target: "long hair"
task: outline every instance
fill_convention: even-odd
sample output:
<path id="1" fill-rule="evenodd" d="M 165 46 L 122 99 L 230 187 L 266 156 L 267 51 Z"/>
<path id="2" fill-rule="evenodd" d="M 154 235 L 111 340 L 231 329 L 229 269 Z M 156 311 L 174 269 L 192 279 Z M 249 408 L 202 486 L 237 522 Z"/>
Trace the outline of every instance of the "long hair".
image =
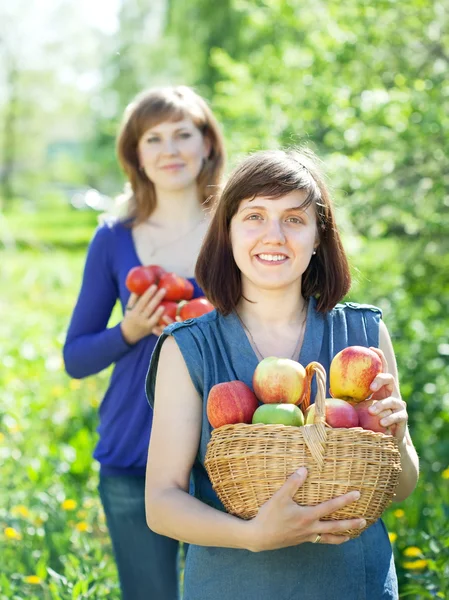
<path id="1" fill-rule="evenodd" d="M 127 108 L 118 134 L 116 147 L 119 162 L 128 178 L 131 190 L 128 196 L 128 211 L 127 218 L 134 224 L 144 221 L 151 215 L 156 206 L 157 199 L 154 185 L 140 169 L 138 154 L 138 144 L 141 137 L 148 129 L 164 121 L 176 121 L 189 117 L 205 138 L 209 140 L 211 148 L 209 156 L 203 165 L 197 178 L 197 182 L 201 204 L 208 205 L 220 182 L 225 162 L 225 151 L 223 137 L 217 121 L 205 100 L 190 88 L 185 86 L 155 88 L 141 93 Z"/>
<path id="2" fill-rule="evenodd" d="M 312 152 L 291 150 L 287 151 L 275 150 L 254 153 L 240 164 L 231 175 L 217 203 L 211 224 L 204 241 L 197 261 L 195 275 L 203 291 L 219 312 L 225 315 L 234 310 L 242 296 L 241 274 L 234 260 L 230 235 L 230 224 L 242 200 L 263 195 L 275 199 L 296 190 L 304 190 L 307 194 L 302 208 L 314 204 L 319 241 L 319 245 L 302 277 L 301 291 L 305 299 L 317 297 L 317 311 L 324 312 L 332 309 L 348 292 L 351 282 L 348 262 L 335 221 L 332 200 L 318 167 L 318 160 Z"/>

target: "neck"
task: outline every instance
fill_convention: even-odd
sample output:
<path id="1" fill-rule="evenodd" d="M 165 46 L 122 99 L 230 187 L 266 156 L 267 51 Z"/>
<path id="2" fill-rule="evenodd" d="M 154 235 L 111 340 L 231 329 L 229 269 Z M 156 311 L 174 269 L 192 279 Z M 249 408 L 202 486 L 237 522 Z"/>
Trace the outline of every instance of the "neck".
<path id="1" fill-rule="evenodd" d="M 201 207 L 197 185 L 179 190 L 157 190 L 157 202 L 156 207 L 149 220 L 153 225 L 164 225 L 173 223 L 174 217 L 178 227 L 180 223 L 190 223 L 194 221 L 198 221 L 204 214 L 204 209 Z"/>
<path id="2" fill-rule="evenodd" d="M 252 298 L 250 293 L 244 293 L 245 298 L 242 297 L 237 306 L 237 311 L 240 317 L 250 329 L 257 327 L 265 329 L 281 329 L 285 327 L 297 325 L 303 321 L 307 303 L 296 286 L 296 290 L 289 293 L 286 289 L 276 290 L 266 290 L 263 295 L 259 293 L 257 301 L 251 302 Z"/>

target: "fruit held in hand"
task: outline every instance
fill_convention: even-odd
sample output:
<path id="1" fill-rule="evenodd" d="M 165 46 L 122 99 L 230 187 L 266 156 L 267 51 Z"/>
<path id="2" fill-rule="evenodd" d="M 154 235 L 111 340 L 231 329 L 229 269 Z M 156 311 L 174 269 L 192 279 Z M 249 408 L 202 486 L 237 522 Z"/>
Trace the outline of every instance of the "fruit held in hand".
<path id="1" fill-rule="evenodd" d="M 191 300 L 194 291 L 193 286 L 189 281 L 173 272 L 162 274 L 159 281 L 158 288 L 164 288 L 166 292 L 164 300 L 176 301 L 185 300 Z"/>
<path id="2" fill-rule="evenodd" d="M 370 386 L 372 382 L 378 374 L 382 372 L 382 362 L 379 356 L 372 350 L 368 348 L 360 346 L 350 346 L 335 355 L 331 363 L 329 376 L 330 384 L 330 393 L 335 398 L 356 402 L 360 402 L 368 398 L 372 393 Z"/>
<path id="3" fill-rule="evenodd" d="M 325 398 L 325 420 L 328 425 L 334 428 L 348 428 L 357 427 L 359 424 L 359 419 L 356 411 L 354 407 L 344 400 L 333 398 Z M 306 424 L 313 424 L 315 417 L 315 404 L 311 404 L 307 409 L 305 414 L 306 420 Z"/>
<path id="4" fill-rule="evenodd" d="M 164 319 L 164 317 L 169 317 L 173 322 L 176 318 L 178 309 L 178 303 L 172 301 L 168 301 L 162 300 L 160 306 L 164 307 L 164 312 L 160 318 L 158 325 L 161 327 L 167 326 L 167 322 Z"/>
<path id="5" fill-rule="evenodd" d="M 204 297 L 200 297 L 189 301 L 182 305 L 180 310 L 179 315 L 182 321 L 189 319 L 195 318 L 214 310 L 214 306 Z"/>
<path id="6" fill-rule="evenodd" d="M 240 381 L 232 381 L 217 384 L 212 387 L 209 393 L 207 401 L 207 416 L 212 427 L 217 428 L 227 424 L 246 423 L 251 423 L 253 415 L 258 406 L 258 402 L 256 397 L 250 388 L 244 383 Z"/>
<path id="7" fill-rule="evenodd" d="M 380 424 L 380 418 L 378 414 L 373 415 L 369 411 L 370 407 L 378 402 L 377 400 L 366 400 L 355 405 L 355 409 L 358 415 L 359 420 L 359 424 L 363 429 L 370 430 L 376 432 L 380 432 L 386 434 L 394 434 L 395 426 L 387 428 Z"/>
<path id="8" fill-rule="evenodd" d="M 303 366 L 299 363 L 290 359 L 274 357 L 267 357 L 260 362 L 256 368 L 253 377 L 253 386 L 254 392 L 260 401 L 267 404 L 276 403 L 289 403 L 299 405 L 302 401 L 306 388 L 306 372 Z"/>
<path id="9" fill-rule="evenodd" d="M 129 291 L 136 294 L 140 296 L 152 285 L 156 283 L 156 277 L 154 273 L 146 267 L 142 266 L 137 266 L 129 270 L 125 282 L 126 287 Z"/>
<path id="10" fill-rule="evenodd" d="M 302 426 L 304 423 L 304 417 L 302 412 L 298 406 L 291 404 L 282 403 L 280 404 L 265 404 L 258 407 L 254 413 L 252 420 L 252 424 L 280 424 L 294 426 Z"/>

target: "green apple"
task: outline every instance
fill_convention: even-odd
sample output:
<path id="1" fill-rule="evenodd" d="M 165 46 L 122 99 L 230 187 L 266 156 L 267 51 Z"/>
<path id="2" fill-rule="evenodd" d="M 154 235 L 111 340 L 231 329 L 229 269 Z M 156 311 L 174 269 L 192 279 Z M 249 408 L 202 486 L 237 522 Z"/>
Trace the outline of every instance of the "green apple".
<path id="1" fill-rule="evenodd" d="M 252 420 L 252 424 L 279 424 L 295 426 L 300 426 L 304 425 L 304 417 L 302 412 L 298 406 L 288 403 L 281 403 L 277 404 L 265 404 L 258 407 L 254 413 Z"/>

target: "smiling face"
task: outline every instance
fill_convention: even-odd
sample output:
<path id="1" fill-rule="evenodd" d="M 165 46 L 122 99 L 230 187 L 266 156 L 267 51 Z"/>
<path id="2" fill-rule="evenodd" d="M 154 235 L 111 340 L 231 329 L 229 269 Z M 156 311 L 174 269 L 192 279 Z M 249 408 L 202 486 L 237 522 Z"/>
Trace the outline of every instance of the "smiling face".
<path id="1" fill-rule="evenodd" d="M 154 184 L 156 191 L 179 191 L 196 185 L 198 175 L 202 167 L 203 161 L 210 153 L 210 143 L 202 134 L 191 119 L 187 117 L 177 121 L 164 121 L 146 130 L 139 140 L 138 147 L 139 162 L 146 175 Z"/>
<path id="2" fill-rule="evenodd" d="M 301 292 L 301 279 L 309 264 L 313 252 L 318 243 L 318 234 L 314 202 L 305 209 L 301 208 L 308 194 L 302 190 L 296 190 L 276 199 L 263 196 L 243 200 L 231 221 L 230 234 L 234 259 L 241 273 L 243 295 L 247 296 L 253 289 L 278 290 L 294 287 Z"/>

